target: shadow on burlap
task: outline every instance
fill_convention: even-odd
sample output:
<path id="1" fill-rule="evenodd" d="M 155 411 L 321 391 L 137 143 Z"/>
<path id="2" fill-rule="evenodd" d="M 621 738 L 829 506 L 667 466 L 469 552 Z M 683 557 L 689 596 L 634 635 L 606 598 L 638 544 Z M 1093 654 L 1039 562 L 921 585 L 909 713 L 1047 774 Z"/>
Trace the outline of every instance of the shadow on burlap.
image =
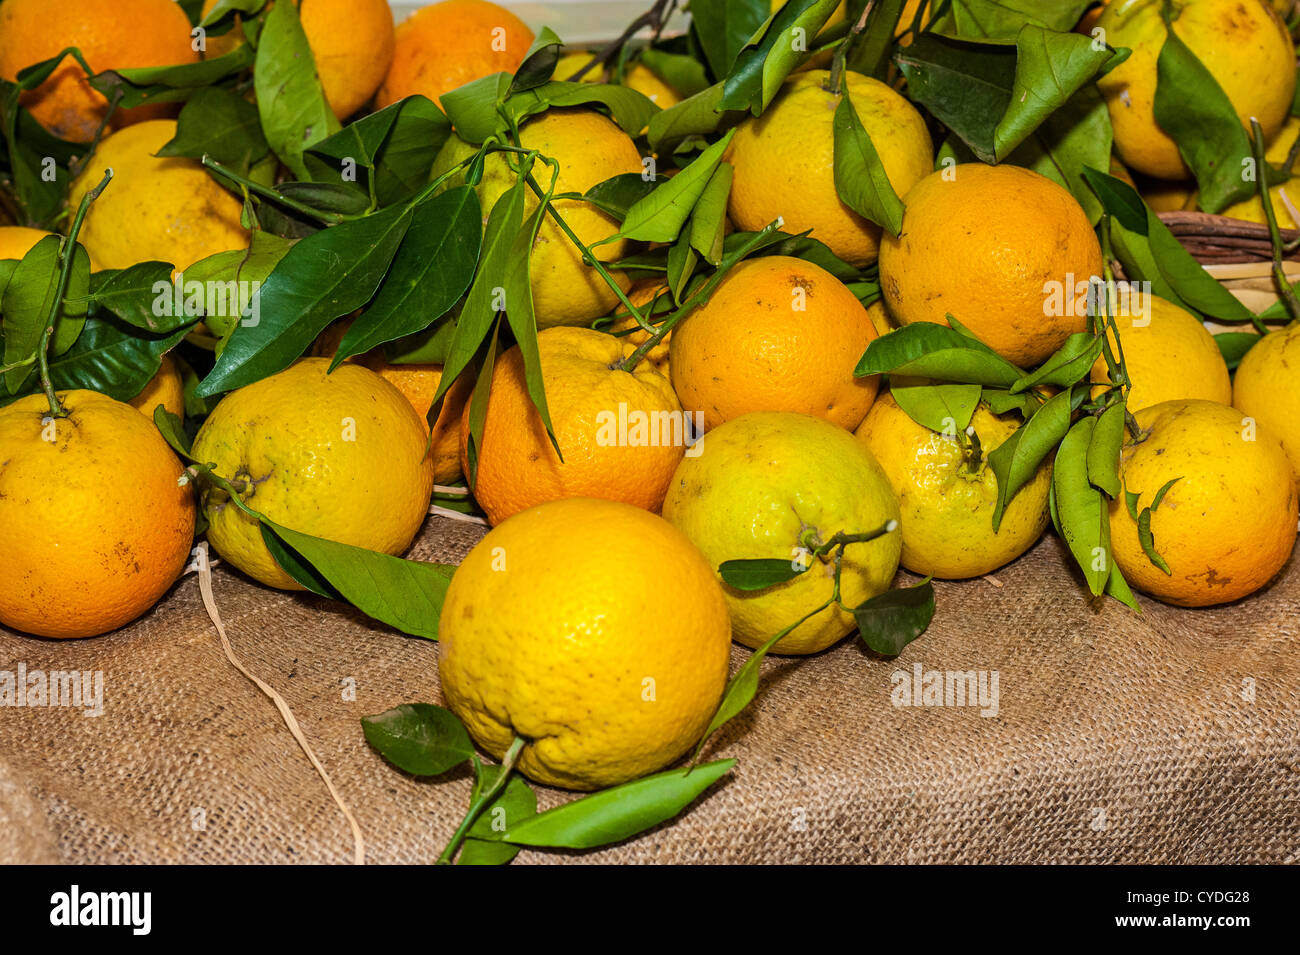
<path id="1" fill-rule="evenodd" d="M 939 611 L 929 632 L 894 661 L 875 658 L 850 641 L 812 659 L 767 661 L 759 700 L 711 744 L 709 757 L 736 756 L 738 768 L 680 819 L 617 847 L 586 853 L 522 852 L 517 862 L 1042 862 L 1279 863 L 1300 858 L 1300 560 L 1266 591 L 1236 606 L 1198 611 L 1172 609 L 1145 599 L 1141 618 L 1112 602 L 1087 604 L 1055 538 L 1047 537 L 1034 551 L 989 580 L 938 584 Z M 144 619 L 106 638 L 66 642 L 36 640 L 0 630 L 0 669 L 104 671 L 104 715 L 90 718 L 70 708 L 0 708 L 0 862 L 347 862 L 353 848 L 346 823 L 268 699 L 227 663 L 190 576 Z M 421 782 L 390 769 L 365 743 L 357 720 L 405 701 L 440 702 L 436 644 L 401 635 L 323 598 L 273 593 L 219 566 L 213 586 L 230 638 L 246 666 L 281 691 L 365 832 L 369 862 L 422 863 L 433 861 L 465 809 L 471 782 L 467 771 Z M 997 671 L 998 715 L 982 716 L 979 707 L 891 705 L 896 670 L 911 676 L 918 663 L 924 671 Z M 482 535 L 477 526 L 434 518 L 411 556 L 455 561 Z M 542 789 L 543 809 L 569 797 Z"/>

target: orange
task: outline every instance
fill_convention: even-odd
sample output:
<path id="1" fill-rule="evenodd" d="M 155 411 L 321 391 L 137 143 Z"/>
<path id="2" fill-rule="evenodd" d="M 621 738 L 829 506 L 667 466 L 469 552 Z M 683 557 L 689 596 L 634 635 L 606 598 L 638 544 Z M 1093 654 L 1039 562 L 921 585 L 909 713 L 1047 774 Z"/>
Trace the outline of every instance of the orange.
<path id="1" fill-rule="evenodd" d="M 397 26 L 392 61 L 376 97 L 376 105 L 381 108 L 410 95 L 422 94 L 436 102 L 445 93 L 479 78 L 500 72 L 514 73 L 534 39 L 533 32 L 513 13 L 485 0 L 443 0 L 417 11 Z"/>
<path id="2" fill-rule="evenodd" d="M 1036 172 L 1016 166 L 973 163 L 944 168 L 922 179 L 907 195 L 901 236 L 884 235 L 879 261 L 882 290 L 890 310 L 904 325 L 922 321 L 946 324 L 949 313 L 1001 356 L 1022 367 L 1037 365 L 1059 348 L 1071 334 L 1086 330 L 1086 282 L 1102 273 L 1101 247 L 1086 214 L 1068 190 Z"/>
<path id="3" fill-rule="evenodd" d="M 1138 443 L 1129 438 L 1122 452 L 1120 474 L 1125 493 L 1139 494 L 1135 508 L 1139 516 L 1168 482 L 1177 479 L 1151 513 L 1150 528 L 1157 554 L 1168 564 L 1168 574 L 1150 560 L 1140 544 L 1138 525 L 1129 512 L 1124 492 L 1110 504 L 1111 536 L 1114 559 L 1130 583 L 1162 601 L 1181 606 L 1205 606 L 1235 601 L 1263 587 L 1286 564 L 1297 535 L 1297 493 L 1290 463 L 1277 436 L 1230 406 L 1202 400 L 1168 401 L 1136 412 L 1137 423 L 1147 436 Z"/>
<path id="4" fill-rule="evenodd" d="M 665 316 L 664 308 L 671 309 L 675 307 L 666 285 L 660 281 L 650 280 L 635 286 L 627 293 L 630 302 L 637 307 L 652 324 L 658 324 Z M 615 321 L 607 328 L 611 334 L 615 334 L 625 342 L 637 347 L 643 345 L 650 337 L 627 311 L 620 302 L 614 313 Z M 671 329 L 657 345 L 646 354 L 645 359 L 666 376 L 670 376 L 669 363 L 669 353 L 672 336 Z M 661 312 L 651 317 L 649 309 L 657 298 Z"/>
<path id="5" fill-rule="evenodd" d="M 18 226 L 0 226 L 0 260 L 13 259 L 20 259 L 24 256 L 43 238 L 51 233 L 37 229 Z"/>
<path id="6" fill-rule="evenodd" d="M 23 68 L 56 56 L 67 47 L 77 47 L 92 70 L 150 67 L 196 62 L 198 55 L 191 45 L 189 20 L 174 0 L 116 0 L 110 4 L 101 0 L 5 0 L 0 6 L 0 78 L 12 81 Z M 90 142 L 107 112 L 107 99 L 89 85 L 83 68 L 69 56 L 42 85 L 23 95 L 21 102 L 53 135 L 75 142 Z M 173 107 L 163 104 L 116 111 L 111 124 L 115 128 L 168 113 Z"/>
<path id="7" fill-rule="evenodd" d="M 462 477 L 459 444 L 460 418 L 473 387 L 473 378 L 465 373 L 449 389 L 432 430 L 431 449 L 435 485 L 451 485 Z M 396 364 L 388 362 L 381 347 L 361 355 L 348 358 L 348 362 L 358 362 L 385 379 L 407 398 L 417 415 L 425 421 L 442 378 L 443 365 L 430 363 Z M 350 319 L 333 323 L 318 339 L 312 350 L 313 356 L 333 357 L 342 338 L 350 324 Z"/>
<path id="8" fill-rule="evenodd" d="M 427 515 L 433 482 L 427 428 L 396 388 L 359 364 L 345 363 L 327 375 L 328 359 L 307 358 L 276 374 L 227 394 L 200 428 L 192 447 L 195 458 L 213 464 L 216 474 L 230 481 L 246 505 L 284 526 L 300 532 L 393 555 L 406 551 Z M 277 563 L 263 541 L 260 523 L 232 504 L 226 491 L 210 486 L 202 496 L 210 543 L 219 555 L 250 576 L 270 586 L 290 590 L 303 589 Z"/>
<path id="9" fill-rule="evenodd" d="M 641 362 L 630 372 L 612 367 L 635 350 L 633 345 L 602 332 L 561 326 L 538 332 L 541 373 L 555 438 L 563 458 L 556 454 L 540 416 L 527 394 L 522 355 L 517 345 L 500 356 L 495 366 L 472 492 L 494 526 L 512 515 L 543 502 L 569 497 L 593 497 L 626 502 L 655 512 L 660 509 L 674 470 L 683 457 L 690 424 L 668 380 L 648 362 Z M 461 425 L 461 453 L 466 475 L 471 474 L 467 457 L 471 405 L 466 408 Z"/>
<path id="10" fill-rule="evenodd" d="M 1233 385 L 1232 404 L 1244 414 L 1252 416 L 1279 438 L 1291 461 L 1296 478 L 1300 481 L 1300 323 L 1292 323 L 1284 328 L 1271 331 L 1252 347 L 1243 358 L 1236 372 Z"/>
<path id="11" fill-rule="evenodd" d="M 129 404 L 144 413 L 152 422 L 156 406 L 162 404 L 166 411 L 183 418 L 185 409 L 181 375 L 173 359 L 167 355 L 163 355 L 159 370 L 138 395 L 130 400 Z"/>
<path id="12" fill-rule="evenodd" d="M 746 119 L 738 128 L 726 155 L 735 170 L 728 208 L 731 218 L 741 230 L 758 231 L 780 216 L 788 233 L 809 231 L 843 260 L 859 267 L 876 260 L 882 229 L 856 213 L 840 199 L 835 185 L 833 119 L 844 94 L 832 94 L 825 88 L 831 74 L 823 69 L 792 74 L 767 110 L 760 117 Z M 933 169 L 933 146 L 923 118 L 911 103 L 883 82 L 847 71 L 842 82 L 896 192 L 901 196 Z"/>
<path id="13" fill-rule="evenodd" d="M 1128 410 L 1134 411 L 1169 400 L 1197 398 L 1227 404 L 1231 402 L 1232 390 L 1228 369 L 1216 342 L 1198 318 L 1174 304 L 1151 295 L 1144 295 L 1142 301 L 1150 308 L 1122 308 L 1116 318 L 1124 359 L 1131 385 L 1127 401 Z M 1091 371 L 1091 381 L 1098 384 L 1109 383 L 1110 379 L 1104 356 L 1099 356 Z M 1114 351 L 1115 345 L 1114 333 L 1107 333 Z"/>
<path id="14" fill-rule="evenodd" d="M 1296 83 L 1295 49 L 1282 21 L 1265 0 L 1171 0 L 1172 28 L 1218 83 L 1248 132 L 1250 117 L 1258 118 L 1266 138 L 1276 135 L 1290 111 Z M 1158 58 L 1168 33 L 1161 13 L 1167 0 L 1112 0 L 1097 22 L 1109 46 L 1131 48 L 1131 56 L 1096 81 L 1107 103 L 1113 127 L 1115 150 L 1127 166 L 1141 173 L 1163 179 L 1184 179 L 1191 176 L 1174 139 L 1157 124 L 1154 111 Z"/>
<path id="15" fill-rule="evenodd" d="M 517 515 L 490 532 L 460 564 L 447 591 L 439 623 L 439 676 L 447 703 L 482 747 L 500 759 L 517 735 L 526 738 L 517 767 L 528 777 L 544 784 L 587 790 L 613 785 L 659 770 L 684 755 L 704 732 L 718 704 L 728 673 L 730 630 L 726 605 L 710 565 L 681 533 L 662 519 L 625 503 L 575 497 L 543 504 Z"/>
<path id="16" fill-rule="evenodd" d="M 877 332 L 867 311 L 843 283 L 815 264 L 789 256 L 768 256 L 745 261 L 731 270 L 706 304 L 689 314 L 676 326 L 670 352 L 671 377 L 686 410 L 702 412 L 706 429 L 753 411 L 792 411 L 823 418 L 850 430 L 858 426 L 876 397 L 878 377 L 854 378 L 854 368 Z"/>
<path id="17" fill-rule="evenodd" d="M 75 209 L 82 196 L 101 182 L 105 168 L 113 168 L 114 178 L 88 211 L 78 237 L 93 261 L 108 269 L 122 269 L 147 260 L 168 262 L 181 271 L 210 254 L 248 247 L 250 234 L 241 226 L 242 202 L 208 174 L 197 160 L 179 157 L 155 157 L 155 153 L 176 135 L 177 122 L 165 119 L 142 122 L 114 132 L 101 141 L 92 160 L 72 182 L 68 204 Z"/>
<path id="18" fill-rule="evenodd" d="M 44 394 L 27 396 L 0 410 L 0 557 L 0 624 L 42 636 L 64 638 L 94 636 L 116 629 L 140 617 L 166 592 L 184 569 L 194 534 L 195 510 L 191 489 L 178 483 L 184 468 L 154 427 L 131 406 L 95 392 L 76 390 L 58 395 L 67 417 L 51 418 Z"/>

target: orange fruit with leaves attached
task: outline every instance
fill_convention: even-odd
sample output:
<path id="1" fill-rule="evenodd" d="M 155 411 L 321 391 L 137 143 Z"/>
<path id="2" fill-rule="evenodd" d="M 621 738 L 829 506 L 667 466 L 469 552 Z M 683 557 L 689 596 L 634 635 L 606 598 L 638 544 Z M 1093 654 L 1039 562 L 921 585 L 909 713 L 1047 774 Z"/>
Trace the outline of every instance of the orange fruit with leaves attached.
<path id="1" fill-rule="evenodd" d="M 537 333 L 541 375 L 555 440 L 561 453 L 557 454 L 541 417 L 528 393 L 522 352 L 516 345 L 499 357 L 492 374 L 490 395 L 477 454 L 477 474 L 469 486 L 493 526 L 537 504 L 568 497 L 592 497 L 625 502 L 657 513 L 688 440 L 688 422 L 669 381 L 646 360 L 627 372 L 616 366 L 636 349 L 630 342 L 592 329 L 553 327 Z M 461 428 L 461 456 L 466 475 L 474 474 L 469 462 L 471 400 L 464 413 Z"/>
<path id="2" fill-rule="evenodd" d="M 127 68 L 156 67 L 197 62 L 198 54 L 192 45 L 189 20 L 175 0 L 5 0 L 0 5 L 0 79 L 14 81 L 20 70 L 56 56 L 68 47 L 77 47 L 94 72 Z M 23 94 L 20 101 L 48 131 L 63 139 L 82 143 L 91 141 L 107 114 L 108 100 L 90 85 L 82 67 L 69 55 L 39 87 Z M 114 128 L 167 114 L 174 106 L 148 104 L 115 112 L 111 122 Z"/>
<path id="3" fill-rule="evenodd" d="M 189 554 L 196 524 L 193 491 L 179 482 L 185 469 L 150 421 L 129 405 L 93 391 L 75 390 L 57 395 L 67 417 L 52 417 L 45 394 L 24 397 L 0 409 L 0 599 L 0 624 L 35 635 L 62 638 L 95 636 L 120 628 L 146 613 L 180 576 Z"/>
<path id="4" fill-rule="evenodd" d="M 436 103 L 443 94 L 474 80 L 500 72 L 514 73 L 535 38 L 531 29 L 513 13 L 487 0 L 443 0 L 418 10 L 397 26 L 392 61 L 377 94 L 376 105 L 381 108 L 410 95 L 422 94 Z"/>
<path id="5" fill-rule="evenodd" d="M 881 288 L 890 311 L 901 323 L 930 322 L 946 325 L 949 314 L 1005 359 L 1027 369 L 1055 353 L 1071 334 L 1086 330 L 1086 290 L 1089 280 L 1103 271 L 1100 244 L 1085 211 L 1066 189 L 1036 172 L 1016 166 L 967 163 L 938 170 L 917 183 L 904 197 L 906 207 L 900 236 L 883 235 L 879 264 Z"/>

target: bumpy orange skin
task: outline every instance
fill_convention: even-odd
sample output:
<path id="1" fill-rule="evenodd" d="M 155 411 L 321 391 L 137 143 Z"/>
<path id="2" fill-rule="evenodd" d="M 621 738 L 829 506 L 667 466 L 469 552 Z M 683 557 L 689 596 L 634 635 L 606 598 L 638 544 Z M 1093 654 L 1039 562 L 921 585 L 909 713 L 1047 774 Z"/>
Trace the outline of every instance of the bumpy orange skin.
<path id="1" fill-rule="evenodd" d="M 138 395 L 130 400 L 129 404 L 144 414 L 152 421 L 155 409 L 160 403 L 169 413 L 183 418 L 185 409 L 182 378 L 175 362 L 169 355 L 164 355 L 161 361 L 159 370 Z"/>
<path id="2" fill-rule="evenodd" d="M 1297 491 L 1289 461 L 1277 436 L 1259 422 L 1252 429 L 1244 413 L 1229 406 L 1201 400 L 1166 401 L 1135 413 L 1139 427 L 1151 432 L 1141 443 L 1127 443 L 1121 457 L 1121 477 L 1125 491 L 1140 494 L 1136 507 L 1139 516 L 1166 482 L 1178 478 L 1152 514 L 1151 526 L 1156 552 L 1168 563 L 1171 573 L 1167 576 L 1144 552 L 1123 494 L 1109 505 L 1113 556 L 1129 583 L 1167 603 L 1192 607 L 1227 603 L 1249 595 L 1268 583 L 1286 563 L 1297 537 Z"/>
<path id="3" fill-rule="evenodd" d="M 301 24 L 311 47 L 324 93 L 331 108 L 339 119 L 347 119 L 371 98 L 385 78 L 392 62 L 395 46 L 395 33 L 392 12 L 387 0 L 299 0 Z"/>
<path id="4" fill-rule="evenodd" d="M 656 512 L 661 508 L 673 472 L 685 453 L 685 423 L 681 406 L 668 380 L 647 361 L 639 363 L 631 373 L 609 367 L 635 350 L 631 344 L 602 332 L 561 326 L 543 330 L 538 335 L 541 370 L 552 425 L 563 459 L 554 450 L 541 417 L 527 395 L 522 354 L 517 346 L 502 354 L 494 369 L 473 494 L 493 525 L 536 504 L 568 497 L 594 497 L 625 502 Z M 643 436 L 634 431 L 636 412 L 652 420 L 674 422 L 678 428 L 659 425 L 658 445 L 636 442 L 657 440 L 647 425 Z M 470 404 L 466 407 L 461 426 L 461 459 L 466 475 L 470 474 L 468 451 Z M 627 413 L 627 433 L 622 436 L 619 421 L 621 409 Z"/>
<path id="5" fill-rule="evenodd" d="M 877 332 L 868 312 L 839 280 L 815 264 L 787 256 L 769 256 L 745 261 L 730 272 L 705 305 L 688 315 L 675 328 L 670 350 L 671 377 L 686 410 L 703 412 L 706 429 L 753 411 L 791 411 L 819 417 L 851 430 L 857 427 L 875 400 L 879 377 L 855 378 L 852 371 Z"/>
<path id="6" fill-rule="evenodd" d="M 7 0 L 0 7 L 0 79 L 13 81 L 21 69 L 53 57 L 68 47 L 78 47 L 92 70 L 98 72 L 111 69 L 150 67 L 196 62 L 199 54 L 192 48 L 189 21 L 178 4 L 169 0 Z M 21 102 L 45 128 L 58 137 L 76 142 L 90 142 L 107 111 L 107 98 L 91 87 L 81 66 L 68 56 L 43 84 L 22 96 Z M 147 105 L 114 112 L 113 128 L 166 114 L 175 107 Z"/>
<path id="7" fill-rule="evenodd" d="M 422 94 L 437 102 L 442 95 L 473 80 L 499 72 L 511 73 L 518 67 L 535 37 L 528 26 L 508 10 L 484 0 L 445 0 L 419 10 L 397 26 L 392 62 L 376 96 L 376 105 L 381 108 L 410 95 Z"/>
<path id="8" fill-rule="evenodd" d="M 624 504 L 585 497 L 549 502 L 515 516 L 487 535 L 460 564 L 448 589 L 439 622 L 439 673 L 446 701 L 482 748 L 501 758 L 517 733 L 527 739 L 517 765 L 521 772 L 540 783 L 584 790 L 613 785 L 663 768 L 686 753 L 703 732 L 717 706 L 727 677 L 731 633 L 725 601 L 708 562 L 677 529 L 658 517 Z"/>
<path id="9" fill-rule="evenodd" d="M 901 236 L 883 235 L 879 262 L 881 286 L 891 312 L 904 324 L 922 321 L 946 324 L 949 313 L 1003 357 L 1024 368 L 1036 365 L 1052 354 L 1072 334 L 1086 329 L 1086 304 L 1076 300 L 1076 287 L 1102 272 L 1101 248 L 1085 212 L 1067 190 L 1036 172 L 1016 166 L 970 163 L 939 170 L 919 182 L 906 196 Z"/>
<path id="10" fill-rule="evenodd" d="M 68 417 L 51 420 L 45 395 L 27 396 L 0 410 L 0 624 L 44 637 L 73 638 L 103 634 L 128 624 L 150 609 L 180 575 L 191 548 L 196 510 L 191 489 L 177 484 L 184 468 L 151 423 L 131 406 L 95 392 L 78 390 L 58 395 Z"/>

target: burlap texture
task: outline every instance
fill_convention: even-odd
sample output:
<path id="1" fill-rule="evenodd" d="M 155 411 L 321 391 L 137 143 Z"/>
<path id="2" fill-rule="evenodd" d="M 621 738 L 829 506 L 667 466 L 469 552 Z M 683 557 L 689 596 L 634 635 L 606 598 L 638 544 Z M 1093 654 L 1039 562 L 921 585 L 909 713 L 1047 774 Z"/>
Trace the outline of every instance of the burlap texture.
<path id="1" fill-rule="evenodd" d="M 1275 863 L 1300 859 L 1300 560 L 1266 591 L 1236 606 L 1192 612 L 1145 601 L 1140 618 L 1113 602 L 1087 603 L 1056 539 L 1049 536 L 1034 551 L 989 580 L 938 584 L 938 613 L 929 632 L 895 660 L 878 659 L 849 641 L 815 658 L 768 661 L 758 701 L 713 743 L 709 756 L 737 756 L 737 770 L 678 820 L 617 847 L 586 853 L 522 852 L 517 862 L 1050 862 Z M 71 709 L 0 708 L 0 861 L 133 862 L 346 862 L 352 853 L 348 826 L 268 699 L 227 663 L 190 576 L 141 622 L 105 638 L 67 642 L 36 640 L 0 630 L 0 669 L 105 671 L 104 714 L 91 718 Z M 436 644 L 400 635 L 326 599 L 272 592 L 220 566 L 213 585 L 231 640 L 244 663 L 283 694 L 366 834 L 368 862 L 432 862 L 463 812 L 471 785 L 467 771 L 420 782 L 391 769 L 366 745 L 357 720 L 405 701 L 440 702 Z M 926 670 L 997 670 L 1001 705 L 991 719 L 972 707 L 897 707 L 890 675 L 918 663 Z M 435 518 L 425 528 L 413 556 L 455 561 L 482 535 L 476 526 Z M 542 789 L 543 808 L 570 797 Z M 355 680 L 356 701 L 343 698 L 348 679 Z"/>

